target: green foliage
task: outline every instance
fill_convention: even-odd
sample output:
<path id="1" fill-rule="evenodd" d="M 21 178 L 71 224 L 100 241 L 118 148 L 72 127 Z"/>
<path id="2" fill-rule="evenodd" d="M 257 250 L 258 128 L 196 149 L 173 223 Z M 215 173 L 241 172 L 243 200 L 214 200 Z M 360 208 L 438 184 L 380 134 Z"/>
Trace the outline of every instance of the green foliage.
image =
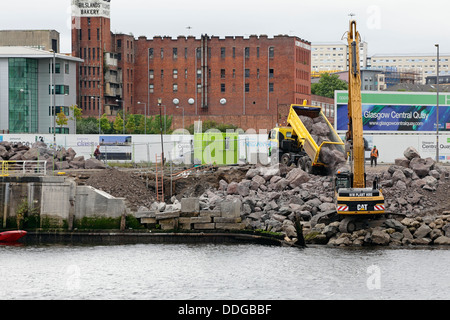
<path id="1" fill-rule="evenodd" d="M 61 112 L 57 114 L 56 120 L 56 124 L 61 128 L 66 125 L 68 124 L 68 119 L 66 115 L 65 115 L 63 111 L 61 111 Z"/>
<path id="2" fill-rule="evenodd" d="M 160 134 L 162 127 L 162 131 L 164 134 L 164 128 L 166 125 L 166 133 L 170 135 L 173 131 L 171 128 L 173 120 L 172 116 L 163 117 L 161 120 L 159 115 L 147 117 L 146 119 L 144 115 L 127 114 L 125 121 L 125 132 L 128 134 L 152 134 Z M 104 113 L 101 118 L 100 121 L 101 132 L 104 134 L 122 134 L 124 130 L 124 120 L 120 111 L 113 122 L 109 121 L 108 117 Z M 77 122 L 77 134 L 98 134 L 98 118 L 94 117 L 89 117 L 85 118 L 80 118 Z"/>
<path id="3" fill-rule="evenodd" d="M 105 134 L 113 133 L 112 132 L 112 126 L 111 121 L 110 123 L 106 115 L 107 114 L 103 114 L 100 120 L 100 124 L 101 132 Z"/>
<path id="4" fill-rule="evenodd" d="M 321 96 L 323 97 L 334 98 L 334 92 L 337 90 L 348 90 L 348 85 L 344 80 L 340 80 L 338 76 L 334 74 L 330 75 L 326 73 L 323 74 L 318 83 L 312 84 L 311 89 L 311 93 L 315 95 Z"/>
<path id="5" fill-rule="evenodd" d="M 230 124 L 217 123 L 211 120 L 207 120 L 207 121 L 202 122 L 202 132 L 204 133 L 209 130 L 212 129 L 216 129 L 220 131 L 221 132 L 225 132 L 228 130 L 232 130 L 234 131 L 238 129 L 238 127 L 234 125 Z M 193 124 L 186 128 L 192 134 L 194 134 L 194 124 Z"/>
<path id="6" fill-rule="evenodd" d="M 118 114 L 113 124 L 113 128 L 115 133 L 123 133 L 124 122 L 120 114 Z"/>
<path id="7" fill-rule="evenodd" d="M 21 229 L 24 228 L 31 229 L 35 228 L 39 228 L 40 224 L 40 220 L 39 211 L 37 208 L 33 208 L 29 206 L 27 198 L 24 198 L 18 207 L 16 211 L 16 220 L 17 228 Z"/>

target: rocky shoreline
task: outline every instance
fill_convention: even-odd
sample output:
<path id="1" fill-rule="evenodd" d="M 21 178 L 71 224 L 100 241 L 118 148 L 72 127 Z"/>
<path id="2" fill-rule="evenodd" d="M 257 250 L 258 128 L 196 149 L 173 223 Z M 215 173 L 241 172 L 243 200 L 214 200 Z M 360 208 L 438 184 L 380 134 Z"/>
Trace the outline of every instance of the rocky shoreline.
<path id="1" fill-rule="evenodd" d="M 319 176 L 311 175 L 299 168 L 288 167 L 281 165 L 271 167 L 257 166 L 248 170 L 241 181 L 231 181 L 219 180 L 219 188 L 206 190 L 199 198 L 201 210 L 218 210 L 222 201 L 239 201 L 241 205 L 241 221 L 247 230 L 261 230 L 283 234 L 286 241 L 294 243 L 297 239 L 295 221 L 300 219 L 306 244 L 324 244 L 332 246 L 356 246 L 379 245 L 383 246 L 432 245 L 450 245 L 450 213 L 447 199 L 450 182 L 447 168 L 434 162 L 431 158 L 422 159 L 416 151 L 409 148 L 404 152 L 405 158 L 400 159 L 383 172 L 368 172 L 368 181 L 372 180 L 375 176 L 379 176 L 383 182 L 383 191 L 385 195 L 387 211 L 391 213 L 384 222 L 380 221 L 379 225 L 350 233 L 340 232 L 340 222 L 325 218 L 335 209 L 334 199 L 333 180 L 332 176 Z"/>

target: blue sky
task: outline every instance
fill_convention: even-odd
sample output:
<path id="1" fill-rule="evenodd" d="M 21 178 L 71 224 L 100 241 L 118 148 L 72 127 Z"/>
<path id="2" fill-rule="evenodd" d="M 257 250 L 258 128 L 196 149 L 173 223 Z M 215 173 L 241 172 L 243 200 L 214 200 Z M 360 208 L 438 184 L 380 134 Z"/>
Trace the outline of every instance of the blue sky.
<path id="1" fill-rule="evenodd" d="M 133 0 L 111 0 L 111 27 L 113 32 L 131 33 L 137 37 L 142 35 L 150 38 L 156 35 L 177 37 L 179 35 L 193 35 L 197 37 L 203 34 L 222 36 L 238 35 L 243 36 L 266 34 L 270 36 L 281 34 L 294 35 L 312 42 L 339 42 L 348 28 L 349 13 L 353 13 L 363 40 L 369 42 L 369 55 L 385 53 L 435 53 L 434 43 L 440 43 L 441 52 L 450 53 L 450 38 L 448 34 L 450 23 L 448 16 L 450 9 L 450 2 L 446 0 L 375 0 L 371 1 L 343 0 L 270 0 L 229 0 L 225 1 L 209 0 L 167 0 L 163 1 Z M 0 14 L 0 29 L 55 29 L 61 33 L 61 52 L 71 52 L 70 28 L 71 0 L 21 0 L 20 2 L 4 1 Z"/>

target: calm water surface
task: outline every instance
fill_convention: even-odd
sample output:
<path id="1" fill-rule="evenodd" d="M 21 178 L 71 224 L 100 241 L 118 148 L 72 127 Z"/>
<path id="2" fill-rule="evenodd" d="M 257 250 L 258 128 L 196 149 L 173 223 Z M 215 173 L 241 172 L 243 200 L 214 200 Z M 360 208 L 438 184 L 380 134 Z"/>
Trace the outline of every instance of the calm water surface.
<path id="1" fill-rule="evenodd" d="M 251 245 L 182 245 L 138 244 L 134 245 L 100 246 L 28 245 L 18 247 L 0 245 L 0 299 L 103 299 L 244 299 L 284 300 L 299 299 L 450 299 L 450 249 L 347 249 L 320 247 L 311 247 L 304 249 Z"/>

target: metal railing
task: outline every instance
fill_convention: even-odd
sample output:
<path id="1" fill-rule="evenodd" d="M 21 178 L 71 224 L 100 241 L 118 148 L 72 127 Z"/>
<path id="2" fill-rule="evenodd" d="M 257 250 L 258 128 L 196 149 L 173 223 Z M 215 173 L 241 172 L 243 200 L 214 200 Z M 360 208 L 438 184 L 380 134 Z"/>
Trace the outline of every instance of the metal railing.
<path id="1" fill-rule="evenodd" d="M 17 161 L 1 161 L 1 171 L 0 176 L 4 177 L 14 175 L 32 175 L 43 176 L 47 174 L 47 161 L 26 160 L 19 160 Z"/>

